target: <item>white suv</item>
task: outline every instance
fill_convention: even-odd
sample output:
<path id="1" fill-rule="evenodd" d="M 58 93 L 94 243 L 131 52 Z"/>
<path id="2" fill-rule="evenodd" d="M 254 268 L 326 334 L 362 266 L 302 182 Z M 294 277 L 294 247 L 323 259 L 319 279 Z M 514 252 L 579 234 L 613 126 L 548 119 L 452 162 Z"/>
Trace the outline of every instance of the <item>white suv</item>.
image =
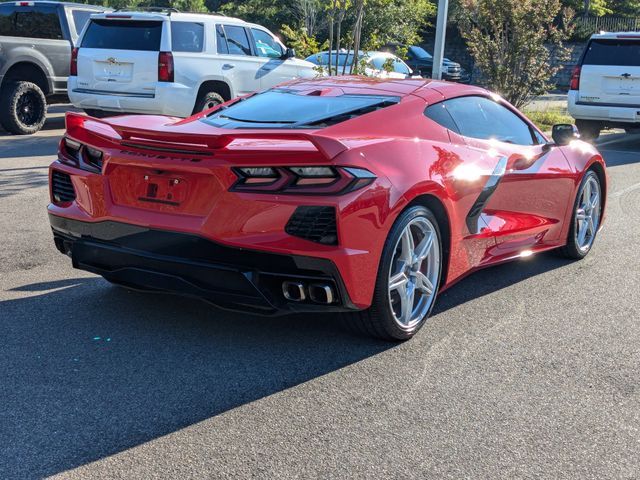
<path id="1" fill-rule="evenodd" d="M 293 57 L 294 51 L 287 48 L 266 28 L 237 19 L 223 16 L 162 11 L 154 12 L 119 11 L 91 16 L 72 55 L 68 92 L 71 103 L 98 117 L 101 111 L 156 114 L 186 117 L 238 96 L 269 88 L 282 82 L 300 77 L 310 78 L 317 75 L 313 64 Z"/>
<path id="2" fill-rule="evenodd" d="M 573 70 L 568 97 L 568 111 L 576 120 L 576 124 L 583 138 L 594 139 L 598 137 L 601 130 L 607 128 L 623 128 L 628 131 L 640 128 L 640 33 L 604 33 L 592 35 L 579 63 Z"/>

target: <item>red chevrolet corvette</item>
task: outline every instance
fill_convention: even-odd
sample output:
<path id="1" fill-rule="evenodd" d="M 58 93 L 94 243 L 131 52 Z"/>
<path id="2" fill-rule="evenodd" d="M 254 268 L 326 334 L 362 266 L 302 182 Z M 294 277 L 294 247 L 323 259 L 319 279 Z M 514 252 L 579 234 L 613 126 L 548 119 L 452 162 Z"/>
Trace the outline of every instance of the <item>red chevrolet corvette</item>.
<path id="1" fill-rule="evenodd" d="M 47 207 L 57 249 L 71 257 L 74 267 L 96 273 L 113 283 L 139 290 L 176 293 L 203 298 L 220 307 L 264 314 L 295 312 L 346 312 L 356 326 L 385 339 L 409 339 L 425 323 L 438 293 L 478 268 L 557 248 L 576 260 L 589 253 L 602 221 L 607 187 L 604 160 L 593 146 L 580 140 L 571 125 L 554 126 L 553 142 L 507 102 L 482 88 L 422 79 L 400 80 L 341 77 L 295 81 L 249 97 L 237 99 L 185 120 L 158 116 L 124 116 L 101 120 L 74 113 L 66 114 L 67 133 L 60 143 L 58 159 L 50 167 L 51 204 Z"/>

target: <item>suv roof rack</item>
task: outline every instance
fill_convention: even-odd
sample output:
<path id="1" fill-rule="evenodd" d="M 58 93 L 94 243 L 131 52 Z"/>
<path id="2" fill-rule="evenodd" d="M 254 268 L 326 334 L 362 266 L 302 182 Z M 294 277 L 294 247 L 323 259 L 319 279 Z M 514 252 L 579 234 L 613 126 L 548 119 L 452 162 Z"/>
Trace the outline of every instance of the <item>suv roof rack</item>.
<path id="1" fill-rule="evenodd" d="M 170 16 L 173 13 L 181 13 L 178 9 L 170 7 L 161 7 L 151 6 L 149 7 L 130 7 L 118 8 L 113 11 L 116 12 L 122 12 L 131 11 L 135 12 L 137 11 L 142 12 L 161 13 L 165 13 Z"/>

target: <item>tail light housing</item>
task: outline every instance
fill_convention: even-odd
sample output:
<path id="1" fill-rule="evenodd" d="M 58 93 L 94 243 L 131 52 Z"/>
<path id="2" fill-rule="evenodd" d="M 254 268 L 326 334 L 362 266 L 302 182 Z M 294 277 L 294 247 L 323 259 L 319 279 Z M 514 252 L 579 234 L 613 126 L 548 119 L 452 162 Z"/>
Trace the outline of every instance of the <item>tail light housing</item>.
<path id="1" fill-rule="evenodd" d="M 159 52 L 158 65 L 158 81 L 163 82 L 174 82 L 174 65 L 173 56 L 171 52 Z"/>
<path id="2" fill-rule="evenodd" d="M 72 50 L 71 54 L 70 67 L 70 71 L 69 75 L 72 76 L 77 76 L 77 63 L 78 51 L 78 47 L 74 47 Z"/>
<path id="3" fill-rule="evenodd" d="M 572 72 L 569 86 L 570 90 L 579 90 L 580 82 L 581 68 L 582 67 L 578 65 L 573 68 Z"/>
<path id="4" fill-rule="evenodd" d="M 68 165 L 87 171 L 95 173 L 101 173 L 103 164 L 103 157 L 104 155 L 102 151 L 76 141 L 66 136 L 60 140 L 58 156 L 59 161 Z"/>
<path id="5" fill-rule="evenodd" d="M 368 170 L 360 168 L 324 166 L 292 166 L 288 167 L 236 167 L 232 169 L 238 178 L 231 188 L 232 191 L 237 191 L 259 193 L 270 193 L 308 195 L 330 195 L 343 194 L 363 188 L 373 182 L 376 176 Z"/>

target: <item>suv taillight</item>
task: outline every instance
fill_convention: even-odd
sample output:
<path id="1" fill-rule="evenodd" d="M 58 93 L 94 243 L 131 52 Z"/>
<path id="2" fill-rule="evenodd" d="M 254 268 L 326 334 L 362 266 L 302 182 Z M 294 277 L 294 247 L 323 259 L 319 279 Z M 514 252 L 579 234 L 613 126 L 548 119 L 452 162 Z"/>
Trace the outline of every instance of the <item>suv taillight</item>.
<path id="1" fill-rule="evenodd" d="M 577 65 L 579 66 L 575 66 L 572 72 L 569 86 L 570 90 L 579 90 L 580 83 L 581 67 L 581 66 Z"/>
<path id="2" fill-rule="evenodd" d="M 160 52 L 158 62 L 158 81 L 163 82 L 174 82 L 174 68 L 173 57 L 171 52 Z"/>
<path id="3" fill-rule="evenodd" d="M 78 49 L 79 48 L 75 47 L 72 49 L 71 56 L 70 67 L 70 71 L 69 75 L 72 76 L 77 76 L 77 65 Z"/>

